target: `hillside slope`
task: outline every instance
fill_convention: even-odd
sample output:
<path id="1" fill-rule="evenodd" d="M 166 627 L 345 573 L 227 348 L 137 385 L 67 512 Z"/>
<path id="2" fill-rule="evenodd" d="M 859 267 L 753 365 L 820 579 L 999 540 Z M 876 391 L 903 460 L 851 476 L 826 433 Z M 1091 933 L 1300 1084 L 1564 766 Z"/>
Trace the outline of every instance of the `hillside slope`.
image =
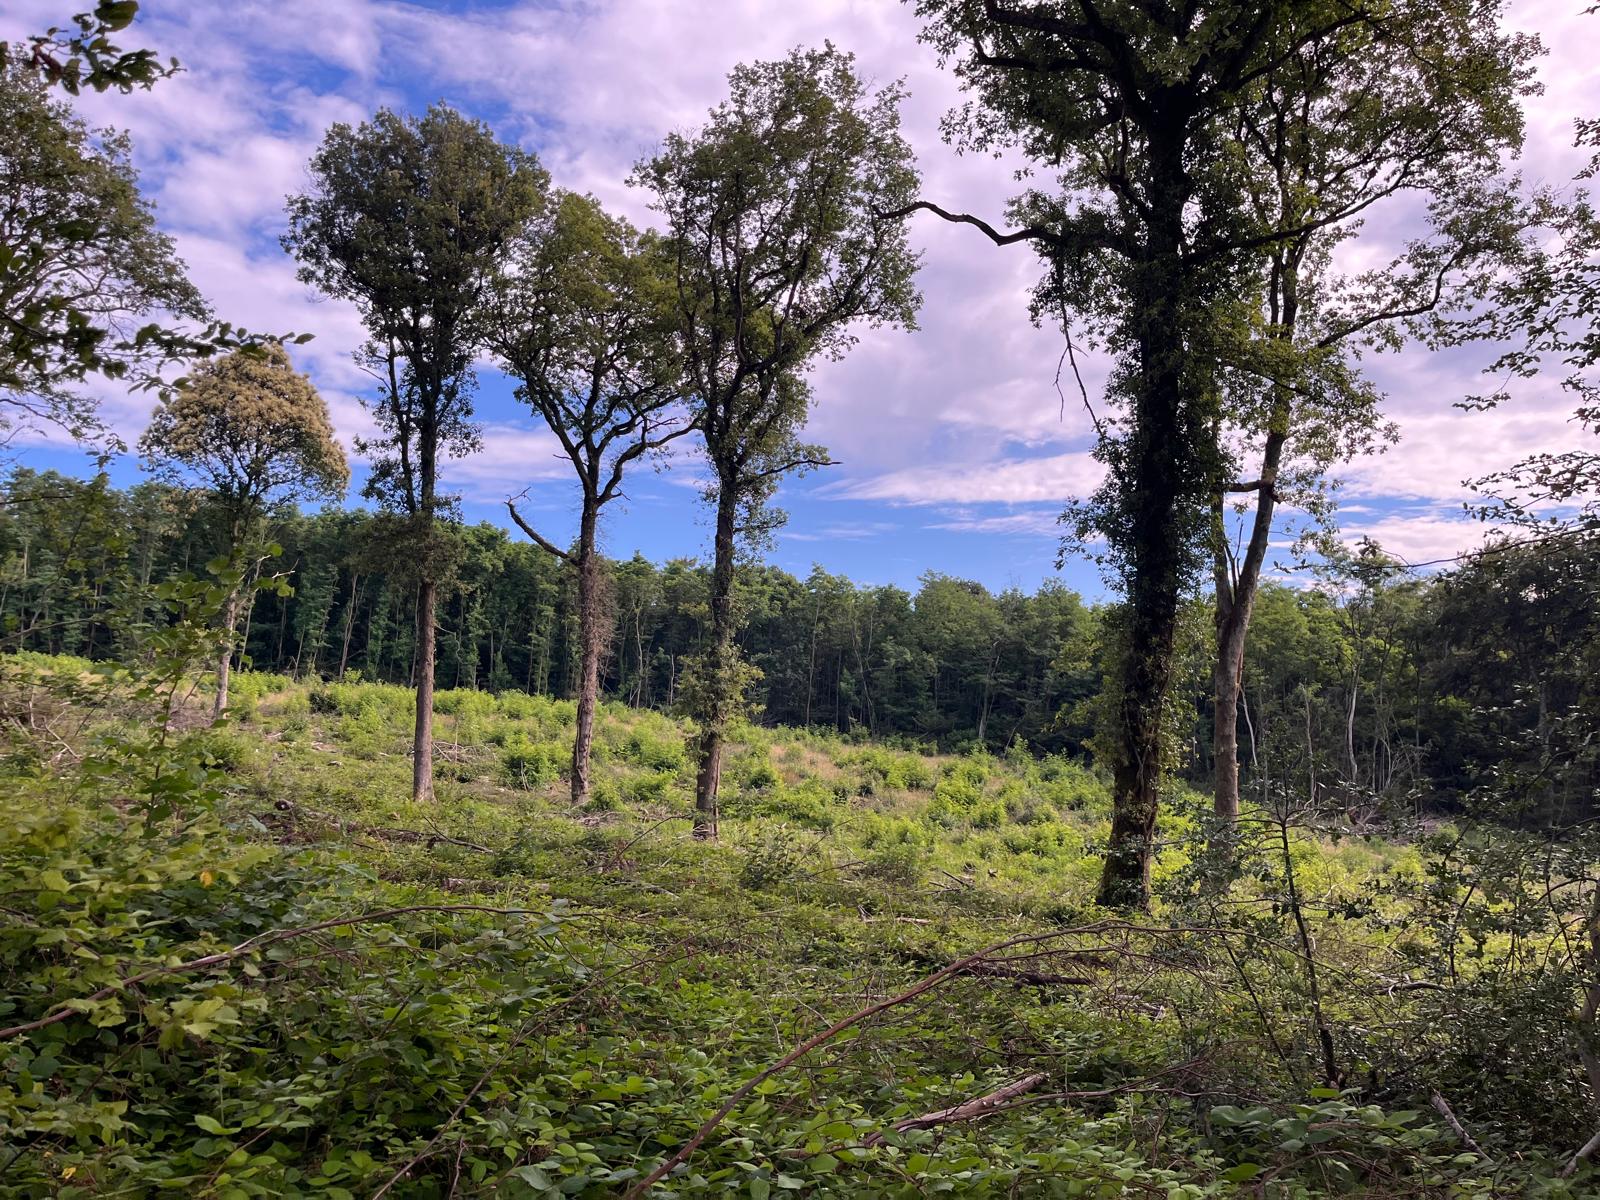
<path id="1" fill-rule="evenodd" d="M 13 1195 L 619 1196 L 703 1135 L 659 1185 L 660 1194 L 1227 1196 L 1591 1195 L 1547 1166 L 1490 1162 L 1414 1096 L 1434 1085 L 1451 1039 L 1374 1058 L 1382 1028 L 1427 1028 L 1431 993 L 1397 978 L 1396 933 L 1379 912 L 1335 914 L 1350 896 L 1400 893 L 1428 875 L 1424 848 L 1369 841 L 1321 843 L 1282 827 L 1297 894 L 1316 912 L 1321 991 L 1311 991 L 1270 854 L 1231 893 L 1192 900 L 1195 798 L 1175 795 L 1159 872 L 1169 898 L 1150 918 L 1124 919 L 1090 908 L 1107 797 L 1090 769 L 1058 759 L 931 756 L 803 732 L 743 728 L 728 767 L 721 843 L 692 840 L 683 726 L 659 714 L 606 706 L 599 728 L 595 803 L 571 812 L 562 786 L 571 704 L 518 694 L 440 694 L 437 805 L 409 803 L 410 693 L 384 684 L 315 685 L 244 673 L 231 723 L 177 734 L 157 752 L 150 698 L 99 683 L 82 661 L 18 656 L 8 664 L 9 792 L 0 860 L 0 1026 L 0 1190 Z M 840 1021 L 848 1026 L 766 1077 L 792 1050 Z M 1542 1086 L 1503 1065 L 1503 1089 Z"/>

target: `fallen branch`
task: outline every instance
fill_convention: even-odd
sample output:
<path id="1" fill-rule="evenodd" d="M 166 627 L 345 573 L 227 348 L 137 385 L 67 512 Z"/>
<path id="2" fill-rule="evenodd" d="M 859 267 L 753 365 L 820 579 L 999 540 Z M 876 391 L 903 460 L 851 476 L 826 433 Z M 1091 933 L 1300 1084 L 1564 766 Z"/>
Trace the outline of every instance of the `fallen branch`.
<path id="1" fill-rule="evenodd" d="M 1436 1109 L 1463 1144 L 1486 1160 L 1490 1157 L 1471 1136 L 1460 1122 L 1447 1102 L 1439 1092 L 1435 1091 L 1431 1094 L 1431 1105 Z"/>
<path id="2" fill-rule="evenodd" d="M 862 1008 L 802 1042 L 773 1064 L 754 1075 L 731 1094 L 728 1098 L 679 1149 L 665 1159 L 624 1194 L 623 1200 L 636 1200 L 690 1157 L 740 1103 L 762 1083 L 839 1034 L 881 1013 L 917 998 L 1003 950 L 1016 946 L 1043 942 L 1107 928 L 1102 925 L 1083 929 L 1056 930 L 1048 933 L 1023 935 L 998 943 L 955 961 L 902 992 Z"/>
<path id="3" fill-rule="evenodd" d="M 1047 1077 L 1046 1073 L 1036 1073 L 1015 1081 L 987 1094 L 944 1109 L 895 1122 L 891 1128 L 898 1133 L 931 1128 L 939 1125 L 980 1119 L 1001 1110 L 1018 1097 L 1036 1089 Z M 866 1147 L 876 1146 L 883 1141 L 885 1134 L 880 1131 L 867 1136 L 862 1143 Z"/>
<path id="4" fill-rule="evenodd" d="M 287 800 L 279 800 L 275 806 L 279 811 L 296 817 L 303 816 L 337 826 L 343 832 L 350 831 L 367 834 L 394 841 L 432 846 L 442 842 L 480 853 L 491 854 L 499 853 L 494 848 L 450 836 L 437 830 L 423 831 L 397 827 L 374 826 L 353 822 L 335 815 L 305 808 Z"/>
<path id="5" fill-rule="evenodd" d="M 253 951 L 284 941 L 331 929 L 382 920 L 408 914 L 430 912 L 479 912 L 500 915 L 545 915 L 541 910 L 501 908 L 464 904 L 460 905 L 419 905 L 382 910 L 353 917 L 335 919 L 301 927 L 268 931 L 254 936 L 226 950 L 175 964 L 155 968 L 126 977 L 85 997 L 74 997 L 34 1021 L 0 1030 L 0 1041 L 41 1029 L 78 1015 L 78 1009 L 66 1005 L 99 1001 L 140 983 L 166 975 L 186 973 L 225 964 Z"/>
<path id="6" fill-rule="evenodd" d="M 1564 1179 L 1573 1176 L 1580 1164 L 1592 1156 L 1600 1147 L 1600 1131 L 1597 1131 L 1585 1144 L 1576 1151 L 1561 1172 L 1560 1177 Z"/>
<path id="7" fill-rule="evenodd" d="M 972 976 L 981 976 L 1005 979 L 1021 985 L 1025 984 L 1038 987 L 1067 986 L 1088 986 L 1098 982 L 1091 976 L 1070 976 L 1008 967 L 983 961 L 968 968 L 961 974 Z"/>

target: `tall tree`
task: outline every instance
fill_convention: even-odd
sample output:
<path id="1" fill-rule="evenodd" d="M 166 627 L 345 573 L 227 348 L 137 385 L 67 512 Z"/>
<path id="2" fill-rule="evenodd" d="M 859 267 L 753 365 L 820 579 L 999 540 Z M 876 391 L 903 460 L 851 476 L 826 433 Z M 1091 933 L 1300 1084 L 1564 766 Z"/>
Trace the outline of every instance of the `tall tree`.
<path id="1" fill-rule="evenodd" d="M 570 798 L 576 806 L 588 802 L 590 783 L 589 762 L 600 683 L 600 664 L 612 623 L 604 592 L 605 568 L 598 550 L 598 527 L 603 508 L 620 496 L 625 470 L 693 429 L 686 409 L 672 323 L 670 263 L 659 240 L 604 212 L 591 197 L 566 192 L 553 200 L 548 219 L 531 226 L 499 291 L 488 341 L 518 385 L 518 395 L 547 423 L 577 475 L 580 489 L 579 533 L 571 550 L 562 549 L 534 530 L 511 500 L 506 504 L 513 521 L 540 547 L 571 565 L 577 574 L 580 654 Z"/>
<path id="2" fill-rule="evenodd" d="M 1125 592 L 1115 699 L 1114 812 L 1099 897 L 1108 906 L 1142 906 L 1148 899 L 1162 776 L 1172 749 L 1166 733 L 1181 602 L 1203 563 L 1213 498 L 1230 475 L 1219 436 L 1220 367 L 1246 339 L 1259 255 L 1325 218 L 1253 211 L 1247 203 L 1254 165 L 1241 142 L 1240 121 L 1273 74 L 1293 58 L 1336 48 L 1348 28 L 1369 30 L 1372 54 L 1395 77 L 1438 75 L 1461 60 L 1437 48 L 1469 43 L 1482 49 L 1481 70 L 1497 71 L 1507 58 L 1495 24 L 1498 8 L 1475 0 L 1327 3 L 1322 0 L 1238 0 L 1206 6 L 1062 0 L 1040 5 L 981 0 L 919 0 L 928 38 L 955 67 L 976 100 L 951 118 L 951 134 L 969 148 L 1014 147 L 1058 175 L 1059 189 L 1026 191 L 1010 208 L 1020 228 L 1005 234 L 970 214 L 951 214 L 926 201 L 913 206 L 977 226 L 998 244 L 1030 243 L 1048 266 L 1035 300 L 1040 310 L 1059 313 L 1070 338 L 1076 325 L 1116 357 L 1107 393 L 1117 410 L 1103 428 L 1097 454 L 1107 467 L 1105 483 L 1070 515 L 1080 542 L 1103 539 L 1104 561 Z"/>
<path id="3" fill-rule="evenodd" d="M 208 491 L 218 519 L 225 555 L 237 569 L 258 539 L 270 504 L 318 498 L 341 500 L 350 477 L 345 457 L 334 435 L 326 404 L 307 377 L 295 371 L 286 351 L 274 342 L 263 347 L 235 352 L 202 368 L 157 407 L 139 445 L 152 471 L 178 482 L 197 480 Z M 220 617 L 222 644 L 218 659 L 214 716 L 220 718 L 227 708 L 231 660 L 242 592 L 236 585 L 225 599 Z"/>
<path id="4" fill-rule="evenodd" d="M 420 576 L 417 603 L 417 682 L 413 795 L 418 801 L 432 797 L 432 719 L 436 592 L 442 551 L 434 523 L 451 509 L 452 499 L 438 490 L 438 459 L 470 450 L 477 437 L 471 421 L 472 361 L 483 342 L 480 320 L 485 295 L 510 241 L 541 206 L 548 177 L 533 155 L 498 142 L 487 127 L 439 104 L 420 117 L 405 117 L 384 108 L 361 126 L 334 125 L 311 161 L 312 190 L 288 200 L 290 228 L 282 243 L 300 262 L 300 279 L 358 306 L 371 338 L 365 356 L 380 380 L 381 397 L 370 406 L 381 436 L 369 447 L 378 454 L 365 494 L 408 517 Z"/>
<path id="5" fill-rule="evenodd" d="M 126 135 L 107 130 L 93 132 L 22 65 L 0 68 L 0 217 L 0 435 L 32 420 L 56 424 L 80 439 L 102 429 L 92 402 L 76 390 L 90 374 L 131 379 L 165 361 L 171 348 L 145 321 L 156 312 L 203 319 L 206 307 L 188 280 L 170 239 L 156 228 L 154 210 L 140 194 Z"/>
<path id="6" fill-rule="evenodd" d="M 911 326 L 919 299 L 912 282 L 916 263 L 901 223 L 878 215 L 909 203 L 917 186 L 913 155 L 899 129 L 900 85 L 869 91 L 856 74 L 853 57 L 830 46 L 798 51 L 781 60 L 739 66 L 729 76 L 730 94 L 694 136 L 673 135 L 633 176 L 652 191 L 666 226 L 675 283 L 675 311 L 687 376 L 713 480 L 707 492 L 715 507 L 709 648 L 699 669 L 696 833 L 715 837 L 723 737 L 747 676 L 735 643 L 734 566 L 738 539 L 768 536 L 781 519 L 767 504 L 784 475 L 827 461 L 824 451 L 799 443 L 810 397 L 802 374 L 816 359 L 844 355 L 862 324 Z"/>
<path id="7" fill-rule="evenodd" d="M 1336 462 L 1370 451 L 1383 432 L 1376 393 L 1359 371 L 1362 350 L 1397 348 L 1408 335 L 1450 339 L 1460 336 L 1460 309 L 1484 294 L 1501 268 L 1522 256 L 1522 227 L 1543 204 L 1521 201 L 1511 185 L 1485 184 L 1522 145 L 1523 121 L 1517 97 L 1529 87 L 1530 41 L 1502 38 L 1490 27 L 1470 25 L 1456 36 L 1440 35 L 1437 10 L 1396 10 L 1379 25 L 1362 21 L 1284 54 L 1249 89 L 1239 117 L 1240 148 L 1248 163 L 1245 199 L 1261 228 L 1286 231 L 1260 255 L 1261 307 L 1246 345 L 1225 376 L 1224 434 L 1236 435 L 1235 456 L 1256 454 L 1252 480 L 1227 479 L 1214 499 L 1213 564 L 1217 653 L 1214 665 L 1214 807 L 1217 818 L 1231 824 L 1239 812 L 1238 713 L 1251 612 L 1280 502 L 1296 503 L 1320 517 L 1325 511 L 1322 477 Z M 1409 194 L 1427 202 L 1430 226 L 1385 263 L 1348 279 L 1330 268 L 1334 248 L 1359 236 L 1364 219 L 1378 203 Z M 1223 520 L 1227 493 L 1254 496 L 1243 545 L 1235 552 Z M 1391 48 L 1426 47 L 1426 69 L 1395 70 Z"/>

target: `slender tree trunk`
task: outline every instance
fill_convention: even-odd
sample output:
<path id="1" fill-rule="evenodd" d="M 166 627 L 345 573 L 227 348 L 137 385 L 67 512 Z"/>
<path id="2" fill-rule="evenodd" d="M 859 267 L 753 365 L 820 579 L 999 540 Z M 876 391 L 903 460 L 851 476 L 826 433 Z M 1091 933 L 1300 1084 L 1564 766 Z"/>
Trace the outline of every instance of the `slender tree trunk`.
<path id="1" fill-rule="evenodd" d="M 604 638 L 602 627 L 603 612 L 601 566 L 596 549 L 596 513 L 587 501 L 581 521 L 577 561 L 580 653 L 575 734 L 571 776 L 571 801 L 575 807 L 587 804 L 590 792 L 590 761 L 599 688 L 599 668 Z"/>
<path id="2" fill-rule="evenodd" d="M 351 596 L 345 619 L 340 658 L 337 676 L 338 681 L 342 682 L 345 678 L 354 619 L 360 595 L 359 587 L 360 575 L 353 571 L 351 583 Z"/>
<path id="3" fill-rule="evenodd" d="M 1277 496 L 1276 487 L 1292 414 L 1292 396 L 1286 387 L 1276 386 L 1274 392 L 1259 477 L 1256 483 L 1256 504 L 1249 541 L 1235 579 L 1232 575 L 1221 516 L 1221 496 L 1216 506 L 1215 539 L 1217 657 L 1213 669 L 1215 721 L 1213 755 L 1215 817 L 1231 826 L 1238 818 L 1240 801 L 1237 723 L 1249 626 L 1272 531 Z M 1275 265 L 1272 293 L 1273 337 L 1292 342 L 1298 320 L 1298 254 Z"/>
<path id="4" fill-rule="evenodd" d="M 432 579 L 424 579 L 419 585 L 417 597 L 416 628 L 417 639 L 416 670 L 416 709 L 413 754 L 413 802 L 432 802 L 434 797 L 432 764 L 433 752 L 433 705 L 435 685 L 435 613 L 436 585 Z"/>
<path id="5" fill-rule="evenodd" d="M 714 562 L 710 597 L 711 643 L 706 668 L 709 679 L 709 702 L 702 716 L 698 747 L 694 835 L 699 838 L 713 840 L 718 836 L 718 795 L 726 722 L 737 698 L 727 693 L 734 681 L 734 569 L 737 496 L 725 479 L 718 493 L 714 542 Z"/>
<path id="6" fill-rule="evenodd" d="M 234 648 L 234 633 L 239 613 L 240 601 L 239 591 L 235 590 L 228 595 L 221 614 L 222 642 L 218 656 L 216 693 L 213 710 L 213 721 L 220 720 L 224 715 L 227 707 L 231 672 L 231 664 Z"/>
<path id="7" fill-rule="evenodd" d="M 816 656 L 820 621 L 821 593 L 819 589 L 814 609 L 811 633 L 806 696 L 803 725 L 809 728 L 811 723 L 812 704 L 815 684 Z"/>

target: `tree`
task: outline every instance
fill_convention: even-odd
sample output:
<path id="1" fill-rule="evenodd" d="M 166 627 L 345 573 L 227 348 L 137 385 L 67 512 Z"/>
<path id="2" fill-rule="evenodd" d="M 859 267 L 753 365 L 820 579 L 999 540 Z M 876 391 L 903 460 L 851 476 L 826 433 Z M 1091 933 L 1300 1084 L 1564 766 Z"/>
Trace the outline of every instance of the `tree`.
<path id="1" fill-rule="evenodd" d="M 1238 713 L 1251 612 L 1280 502 L 1298 504 L 1320 519 L 1328 512 L 1322 477 L 1335 463 L 1372 450 L 1383 430 L 1375 392 L 1358 369 L 1362 349 L 1396 349 L 1407 335 L 1457 341 L 1460 310 L 1485 293 L 1500 268 L 1520 256 L 1524 223 L 1543 205 L 1519 201 L 1512 188 L 1485 184 L 1522 145 L 1523 121 L 1516 97 L 1527 90 L 1532 44 L 1481 28 L 1441 37 L 1436 12 L 1396 10 L 1380 24 L 1357 23 L 1281 57 L 1254 85 L 1239 117 L 1240 143 L 1253 168 L 1246 175 L 1246 200 L 1262 228 L 1286 231 L 1261 253 L 1261 306 L 1252 335 L 1227 374 L 1223 429 L 1260 457 L 1252 480 L 1228 478 L 1214 499 L 1213 564 L 1217 653 L 1214 665 L 1214 810 L 1225 826 L 1236 820 L 1239 808 Z M 1427 200 L 1432 227 L 1389 262 L 1350 279 L 1337 277 L 1329 266 L 1334 247 L 1358 236 L 1364 215 L 1380 201 L 1409 193 Z M 1240 550 L 1231 548 L 1223 516 L 1228 493 L 1254 495 L 1254 509 Z M 1396 71 L 1385 48 L 1405 43 L 1427 47 L 1426 69 Z"/>
<path id="2" fill-rule="evenodd" d="M 1455 67 L 1460 56 L 1435 50 L 1465 43 L 1485 52 L 1475 67 L 1493 73 L 1507 61 L 1492 8 L 1467 0 L 1443 4 L 1240 0 L 1206 7 L 1064 0 L 1047 5 L 1002 4 L 999 0 L 920 0 L 927 34 L 976 98 L 951 120 L 951 135 L 969 149 L 1015 148 L 1057 173 L 1059 190 L 1032 189 L 1013 201 L 1010 214 L 1020 227 L 1005 234 L 972 215 L 949 213 L 926 201 L 906 207 L 976 226 L 998 244 L 1031 243 L 1046 263 L 1034 310 L 1059 314 L 1069 340 L 1078 326 L 1116 359 L 1107 394 L 1114 407 L 1095 451 L 1108 470 L 1101 488 L 1069 513 L 1078 544 L 1103 544 L 1102 559 L 1126 594 L 1116 686 L 1113 824 L 1099 894 L 1101 903 L 1121 907 L 1147 903 L 1162 776 L 1171 752 L 1163 722 L 1174 677 L 1181 598 L 1199 575 L 1214 498 L 1229 475 L 1219 432 L 1221 367 L 1246 340 L 1261 254 L 1326 219 L 1252 210 L 1248 202 L 1257 165 L 1241 140 L 1241 123 L 1269 83 L 1288 88 L 1282 67 L 1298 57 L 1337 52 L 1352 27 L 1370 32 L 1370 56 L 1394 77 L 1437 76 Z"/>
<path id="3" fill-rule="evenodd" d="M 707 494 L 715 509 L 709 645 L 697 672 L 697 835 L 715 837 L 723 736 L 749 675 L 735 644 L 734 567 L 737 541 L 758 542 L 783 519 L 767 506 L 780 480 L 794 471 L 828 462 L 824 451 L 799 442 L 810 399 L 803 371 L 820 357 L 840 357 L 853 344 L 859 324 L 911 326 L 919 299 L 912 282 L 916 264 L 901 223 L 878 215 L 908 203 L 917 185 L 912 152 L 899 131 L 900 85 L 869 92 L 855 73 L 853 57 L 830 46 L 796 51 L 783 60 L 739 66 L 729 75 L 730 94 L 695 136 L 672 135 L 655 157 L 639 165 L 633 179 L 655 192 L 654 206 L 664 219 L 675 286 L 674 308 L 686 373 L 712 477 Z"/>
<path id="4" fill-rule="evenodd" d="M 549 426 L 578 477 L 580 492 L 579 536 L 571 550 L 562 550 L 534 530 L 510 500 L 506 504 L 513 521 L 541 548 L 573 566 L 578 580 L 580 659 L 571 789 L 574 806 L 587 803 L 590 784 L 589 761 L 599 689 L 600 662 L 611 627 L 597 538 L 601 511 L 620 495 L 625 470 L 692 430 L 682 403 L 682 376 L 675 352 L 667 258 L 658 240 L 607 214 L 592 198 L 566 192 L 553 200 L 550 216 L 522 239 L 496 301 L 489 342 L 510 374 L 519 381 L 518 394 Z"/>
<path id="5" fill-rule="evenodd" d="M 448 552 L 436 535 L 436 519 L 451 510 L 451 498 L 437 490 L 439 456 L 466 453 L 476 442 L 471 419 L 472 361 L 482 343 L 481 308 L 508 243 L 541 206 L 548 177 L 533 155 L 499 143 L 487 127 L 439 104 L 420 117 L 404 117 L 384 108 L 361 126 L 333 125 L 311 162 L 312 190 L 288 200 L 290 227 L 282 243 L 300 262 L 300 279 L 358 306 L 371 339 L 363 355 L 379 380 L 381 395 L 370 407 L 381 436 L 369 447 L 378 454 L 364 493 L 410 519 L 410 554 L 418 569 L 416 711 L 413 794 L 418 801 L 432 797 L 432 717 L 436 588 Z"/>
<path id="6" fill-rule="evenodd" d="M 226 557 L 238 565 L 258 539 L 269 504 L 321 497 L 334 502 L 342 498 L 350 476 L 344 455 L 335 437 L 325 402 L 307 377 L 295 371 L 286 350 L 271 342 L 258 350 L 238 351 L 201 368 L 176 393 L 160 402 L 139 445 L 151 469 L 174 480 L 196 479 L 208 490 L 218 516 Z M 224 601 L 220 619 L 223 641 L 218 660 L 214 716 L 221 718 L 227 707 L 231 661 L 242 590 L 235 587 Z"/>
<path id="7" fill-rule="evenodd" d="M 140 195 L 126 135 L 107 130 L 93 132 L 21 65 L 0 69 L 0 191 L 0 435 L 14 431 L 19 422 L 47 421 L 82 439 L 102 429 L 92 402 L 75 390 L 90 374 L 139 381 L 177 350 L 169 338 L 141 320 L 158 311 L 199 320 L 207 314 L 203 300 L 188 281 L 169 237 L 158 231 L 152 206 Z"/>

